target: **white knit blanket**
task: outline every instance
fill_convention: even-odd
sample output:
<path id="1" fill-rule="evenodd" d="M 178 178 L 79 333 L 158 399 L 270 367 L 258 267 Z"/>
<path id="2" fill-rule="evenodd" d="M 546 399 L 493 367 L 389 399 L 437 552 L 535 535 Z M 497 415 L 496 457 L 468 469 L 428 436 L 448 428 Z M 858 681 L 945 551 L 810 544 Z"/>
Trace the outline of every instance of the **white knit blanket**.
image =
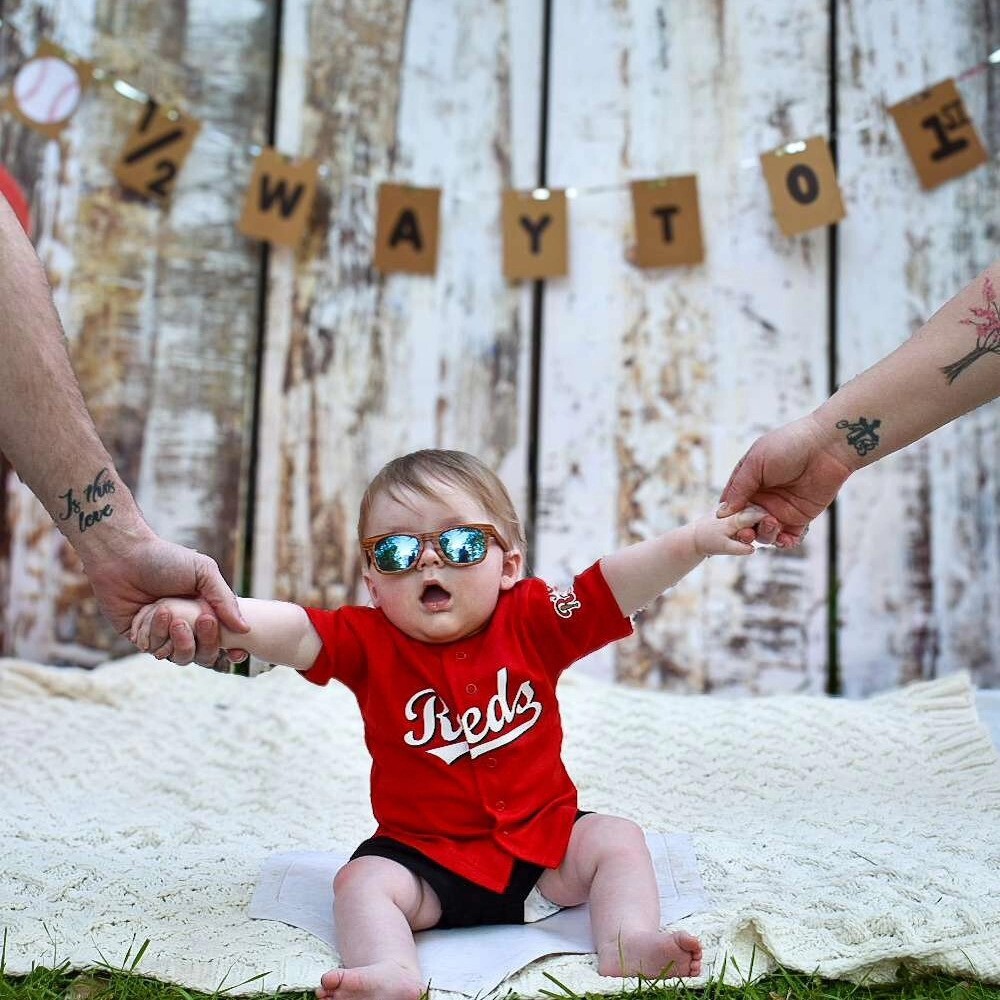
<path id="1" fill-rule="evenodd" d="M 373 829 L 365 788 L 369 763 L 354 698 L 336 684 L 320 690 L 282 669 L 248 681 L 135 656 L 89 672 L 0 660 L 0 924 L 7 930 L 6 972 L 23 974 L 34 964 L 118 964 L 150 939 L 138 972 L 208 991 L 267 974 L 235 992 L 312 987 L 336 959 L 315 937 L 282 924 L 248 919 L 246 910 L 262 859 L 278 850 L 350 850 Z M 729 701 L 608 687 L 569 673 L 562 681 L 567 763 L 581 790 L 582 807 L 626 814 L 650 830 L 691 832 L 714 909 L 684 921 L 706 946 L 707 974 L 732 981 L 783 966 L 838 978 L 888 980 L 900 964 L 997 982 L 1000 974 L 1000 761 L 975 712 L 967 678 L 955 676 L 858 703 L 799 696 Z M 622 981 L 597 977 L 592 956 L 561 956 L 536 963 L 502 984 L 524 997 L 554 989 L 547 972 L 577 992 L 618 992 Z"/>

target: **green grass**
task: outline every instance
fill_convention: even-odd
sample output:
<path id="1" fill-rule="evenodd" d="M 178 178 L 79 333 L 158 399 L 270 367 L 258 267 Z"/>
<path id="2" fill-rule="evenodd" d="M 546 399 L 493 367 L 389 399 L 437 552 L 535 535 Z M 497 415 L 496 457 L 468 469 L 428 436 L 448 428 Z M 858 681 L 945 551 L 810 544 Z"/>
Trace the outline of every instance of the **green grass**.
<path id="1" fill-rule="evenodd" d="M 894 984 L 868 985 L 826 980 L 805 974 L 782 971 L 749 984 L 731 987 L 714 981 L 699 989 L 645 982 L 633 991 L 620 990 L 612 995 L 619 1000 L 1000 1000 L 1000 985 L 988 985 L 939 975 L 919 976 L 902 973 Z M 219 1000 L 233 995 L 230 991 L 247 987 L 223 984 L 213 993 L 204 993 L 146 978 L 136 972 L 145 944 L 133 959 L 127 958 L 121 969 L 108 966 L 83 972 L 69 972 L 65 965 L 54 968 L 37 968 L 27 976 L 8 976 L 0 964 L 0 1000 Z M 313 1000 L 312 991 L 275 993 L 261 991 L 253 994 L 255 1000 Z M 544 992 L 556 1000 L 583 999 L 550 976 L 552 989 Z M 517 1000 L 517 994 L 497 992 L 497 1000 Z"/>
<path id="2" fill-rule="evenodd" d="M 782 970 L 752 982 L 729 986 L 716 980 L 696 989 L 685 986 L 682 982 L 640 981 L 637 989 L 627 990 L 623 987 L 607 995 L 586 994 L 598 1000 L 612 995 L 617 1000 L 1000 1000 L 1000 986 L 941 975 L 914 974 L 901 967 L 893 984 L 862 984 L 827 980 L 818 976 Z M 211 994 L 144 977 L 138 970 L 151 941 L 147 940 L 134 951 L 130 948 L 119 966 L 104 960 L 98 968 L 71 972 L 67 963 L 50 967 L 38 966 L 28 975 L 12 976 L 6 973 L 6 930 L 0 943 L 0 1000 L 228 1000 L 237 992 L 242 995 L 264 976 L 264 972 L 242 983 L 221 982 Z M 314 1000 L 313 991 L 270 992 L 259 990 L 251 993 L 255 1000 Z M 552 988 L 541 991 L 551 1000 L 585 1000 L 546 972 Z M 497 990 L 494 1000 L 519 1000 L 517 993 Z"/>

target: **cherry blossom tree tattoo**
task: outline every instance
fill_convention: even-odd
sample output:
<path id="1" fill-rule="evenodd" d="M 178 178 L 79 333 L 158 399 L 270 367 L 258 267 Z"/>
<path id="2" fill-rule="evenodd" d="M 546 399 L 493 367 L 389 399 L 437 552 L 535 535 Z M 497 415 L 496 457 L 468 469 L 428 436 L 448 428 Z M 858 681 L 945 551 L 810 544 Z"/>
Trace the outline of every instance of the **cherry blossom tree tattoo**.
<path id="1" fill-rule="evenodd" d="M 1000 355 L 1000 308 L 990 278 L 985 278 L 983 288 L 985 306 L 980 308 L 975 307 L 971 308 L 972 318 L 961 320 L 962 324 L 974 326 L 977 332 L 976 346 L 959 360 L 940 369 L 946 375 L 948 384 L 952 383 L 964 370 L 986 354 L 992 353 Z"/>

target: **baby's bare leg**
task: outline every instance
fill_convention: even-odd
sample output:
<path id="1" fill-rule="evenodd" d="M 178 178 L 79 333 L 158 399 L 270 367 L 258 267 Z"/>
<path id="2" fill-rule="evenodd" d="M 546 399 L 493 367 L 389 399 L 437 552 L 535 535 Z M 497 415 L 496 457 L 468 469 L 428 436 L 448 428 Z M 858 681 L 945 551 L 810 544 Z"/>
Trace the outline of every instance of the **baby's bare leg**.
<path id="1" fill-rule="evenodd" d="M 438 921 L 441 911 L 437 896 L 424 881 L 396 862 L 381 857 L 361 857 L 348 862 L 334 879 L 337 943 L 344 967 L 330 970 L 322 976 L 316 997 L 325 1000 L 417 1000 L 424 992 L 412 931 L 431 927 Z"/>
<path id="2" fill-rule="evenodd" d="M 681 977 L 700 975 L 702 950 L 697 938 L 682 931 L 668 932 L 660 930 L 659 895 L 652 863 L 642 830 L 630 821 L 615 817 L 593 814 L 580 818 L 575 824 L 565 858 L 560 868 L 544 872 L 538 883 L 540 891 L 556 904 L 575 905 L 589 900 L 593 933 L 597 948 L 599 973 L 607 976 L 630 975 Z"/>

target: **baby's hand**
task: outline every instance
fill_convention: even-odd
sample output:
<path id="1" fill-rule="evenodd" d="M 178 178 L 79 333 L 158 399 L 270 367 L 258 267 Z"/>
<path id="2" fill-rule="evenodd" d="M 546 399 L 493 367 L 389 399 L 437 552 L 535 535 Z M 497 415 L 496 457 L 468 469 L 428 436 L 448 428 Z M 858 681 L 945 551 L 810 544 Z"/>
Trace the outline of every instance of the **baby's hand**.
<path id="1" fill-rule="evenodd" d="M 739 541 L 736 537 L 737 531 L 757 525 L 768 513 L 762 508 L 751 505 L 737 513 L 723 518 L 716 517 L 714 513 L 705 516 L 694 522 L 695 551 L 700 555 L 707 556 L 718 554 L 738 555 L 751 555 L 754 550 L 753 545 Z"/>
<path id="2" fill-rule="evenodd" d="M 158 659 L 167 659 L 173 655 L 174 645 L 171 635 L 173 627 L 183 628 L 185 623 L 193 629 L 198 616 L 208 609 L 207 604 L 198 600 L 181 598 L 163 598 L 142 608 L 133 618 L 129 635 L 130 641 L 140 650 L 149 652 Z M 157 634 L 168 636 L 156 649 L 150 648 L 150 635 L 155 623 Z"/>

